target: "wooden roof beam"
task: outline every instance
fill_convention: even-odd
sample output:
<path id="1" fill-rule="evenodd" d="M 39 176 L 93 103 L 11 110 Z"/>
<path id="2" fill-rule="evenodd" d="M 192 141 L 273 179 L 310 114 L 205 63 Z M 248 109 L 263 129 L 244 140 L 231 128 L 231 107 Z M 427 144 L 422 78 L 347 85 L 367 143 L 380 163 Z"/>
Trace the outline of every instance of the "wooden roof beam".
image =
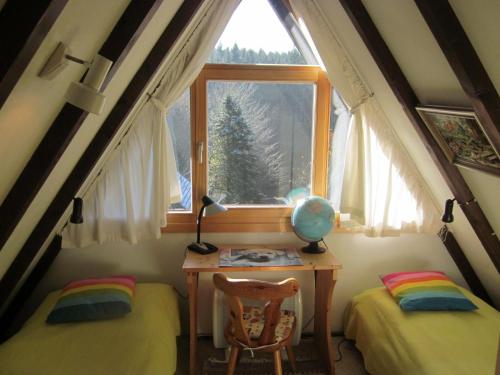
<path id="1" fill-rule="evenodd" d="M 46 36 L 64 8 L 68 0 L 49 0 L 27 1 L 11 0 L 6 2 L 0 13 L 0 35 L 2 35 L 0 67 L 0 110 L 7 99 L 40 46 Z"/>
<path id="2" fill-rule="evenodd" d="M 294 14 L 293 14 L 291 6 L 287 0 L 267 0 L 280 20 L 282 24 L 296 46 L 299 50 L 306 61 L 307 64 L 315 65 L 319 65 L 315 55 L 304 34 L 303 34 Z"/>
<path id="3" fill-rule="evenodd" d="M 417 6 L 453 70 L 463 89 L 470 99 L 475 112 L 487 136 L 498 153 L 500 153 L 500 98 L 495 88 L 451 6 L 448 1 L 424 0 L 414 0 Z"/>
<path id="4" fill-rule="evenodd" d="M 449 254 L 463 275 L 472 292 L 486 302 L 493 306 L 493 302 L 484 287 L 480 280 L 451 231 L 448 228 L 445 224 L 438 234 L 441 240 L 447 249 Z"/>
<path id="5" fill-rule="evenodd" d="M 496 268 L 500 273 L 500 243 L 498 238 L 460 172 L 454 164 L 450 163 L 414 107 L 420 105 L 417 97 L 398 64 L 365 8 L 360 0 L 339 0 L 379 68 L 421 139 L 461 207 L 468 220 Z"/>
<path id="6" fill-rule="evenodd" d="M 47 132 L 0 206 L 0 251 L 12 233 L 33 200 L 88 115 L 88 113 L 79 108 L 68 103 L 65 104 L 49 128 Z M 104 90 L 120 67 L 132 47 L 161 4 L 164 0 L 143 0 L 139 1 L 131 1 L 98 53 L 114 62 L 101 89 Z"/>
<path id="7" fill-rule="evenodd" d="M 204 0 L 184 0 L 180 7 L 134 76 L 110 113 L 60 189 L 39 221 L 33 231 L 0 281 L 0 306 L 4 305 L 13 289 L 18 283 L 63 214 L 109 144 L 143 94 L 145 88 L 173 46 L 201 5 Z"/>
<path id="8" fill-rule="evenodd" d="M 19 320 L 19 313 L 22 309 L 36 287 L 46 274 L 48 270 L 59 253 L 62 245 L 62 238 L 60 235 L 56 235 L 51 242 L 42 256 L 10 303 L 8 307 L 3 313 L 0 319 L 0 327 L 3 327 L 0 331 L 0 343 L 4 342 L 19 330 L 24 322 Z"/>

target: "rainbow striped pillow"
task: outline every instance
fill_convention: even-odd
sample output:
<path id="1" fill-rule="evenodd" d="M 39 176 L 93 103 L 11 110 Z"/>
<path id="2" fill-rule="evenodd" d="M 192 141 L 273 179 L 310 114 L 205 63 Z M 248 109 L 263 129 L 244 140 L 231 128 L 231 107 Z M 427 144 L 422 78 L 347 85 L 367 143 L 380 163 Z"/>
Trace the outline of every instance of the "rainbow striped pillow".
<path id="1" fill-rule="evenodd" d="M 457 287 L 443 272 L 435 271 L 424 271 L 420 272 L 402 272 L 392 273 L 385 276 L 381 276 L 382 281 L 392 296 L 398 301 L 401 308 L 406 311 L 425 310 L 457 310 L 468 311 L 477 309 L 477 307 L 468 299 L 461 292 Z"/>
<path id="2" fill-rule="evenodd" d="M 110 319 L 123 316 L 131 311 L 131 301 L 135 291 L 135 286 L 136 280 L 134 276 L 117 276 L 119 277 L 100 278 L 96 278 L 74 281 L 68 284 L 61 292 L 59 299 L 51 312 L 47 318 L 46 322 L 52 324 L 73 322 Z"/>

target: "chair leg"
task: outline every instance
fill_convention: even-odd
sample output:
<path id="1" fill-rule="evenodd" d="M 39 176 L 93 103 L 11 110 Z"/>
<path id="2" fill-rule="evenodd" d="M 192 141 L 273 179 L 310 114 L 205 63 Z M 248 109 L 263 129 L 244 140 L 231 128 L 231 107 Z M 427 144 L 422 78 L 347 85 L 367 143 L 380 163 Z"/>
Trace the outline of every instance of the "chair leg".
<path id="1" fill-rule="evenodd" d="M 228 364 L 227 373 L 227 375 L 233 375 L 237 364 L 238 354 L 239 356 L 240 348 L 237 346 L 233 345 L 231 348 L 230 356 Z"/>
<path id="2" fill-rule="evenodd" d="M 293 372 L 297 372 L 296 362 L 295 357 L 293 352 L 291 343 L 287 345 L 286 346 L 286 350 L 289 361 L 292 368 Z"/>
<path id="3" fill-rule="evenodd" d="M 278 350 L 274 351 L 273 353 L 274 359 L 275 375 L 283 375 L 282 371 L 281 356 L 279 348 Z"/>
<path id="4" fill-rule="evenodd" d="M 236 367 L 237 367 L 239 363 L 243 353 L 243 349 L 242 351 L 239 347 L 238 350 L 239 348 L 237 357 L 236 362 Z"/>

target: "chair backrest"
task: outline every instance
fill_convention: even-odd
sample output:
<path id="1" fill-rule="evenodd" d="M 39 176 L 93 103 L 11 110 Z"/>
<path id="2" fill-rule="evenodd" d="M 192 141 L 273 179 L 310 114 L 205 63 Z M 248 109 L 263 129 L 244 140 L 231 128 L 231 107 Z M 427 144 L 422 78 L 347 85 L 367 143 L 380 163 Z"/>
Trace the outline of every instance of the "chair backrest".
<path id="1" fill-rule="evenodd" d="M 290 278 L 277 283 L 257 280 L 243 279 L 231 279 L 220 273 L 216 273 L 213 277 L 215 287 L 223 291 L 229 308 L 230 318 L 226 332 L 233 335 L 237 340 L 251 347 L 274 344 L 275 331 L 280 319 L 280 307 L 284 298 L 294 296 L 299 289 L 299 284 L 296 279 Z M 263 301 L 267 302 L 264 308 L 264 327 L 260 336 L 257 340 L 252 340 L 246 331 L 243 326 L 243 305 L 240 298 L 245 298 Z M 232 327 L 231 333 L 227 331 Z"/>

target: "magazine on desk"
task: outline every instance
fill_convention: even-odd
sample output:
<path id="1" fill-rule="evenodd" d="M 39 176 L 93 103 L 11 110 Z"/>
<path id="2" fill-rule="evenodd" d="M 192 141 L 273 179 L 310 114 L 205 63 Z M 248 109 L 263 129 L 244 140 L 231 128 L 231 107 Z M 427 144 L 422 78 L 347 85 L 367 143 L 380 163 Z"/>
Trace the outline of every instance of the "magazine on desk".
<path id="1" fill-rule="evenodd" d="M 236 249 L 232 248 L 221 248 L 219 256 L 219 266 L 224 267 L 251 267 L 274 266 L 285 266 L 304 265 L 299 254 L 296 249 L 285 248 L 277 249 L 254 248 L 250 249 L 240 248 Z"/>

